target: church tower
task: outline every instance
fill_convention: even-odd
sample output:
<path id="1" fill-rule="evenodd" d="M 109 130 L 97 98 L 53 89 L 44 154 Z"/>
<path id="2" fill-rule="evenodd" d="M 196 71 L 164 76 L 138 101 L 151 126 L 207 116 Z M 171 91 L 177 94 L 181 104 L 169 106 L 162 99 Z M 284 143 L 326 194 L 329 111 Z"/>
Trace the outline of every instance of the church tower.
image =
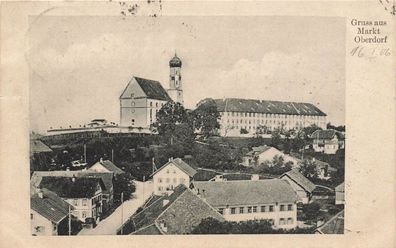
<path id="1" fill-rule="evenodd" d="M 178 102 L 182 105 L 184 104 L 183 97 L 181 70 L 182 65 L 182 61 L 178 58 L 176 54 L 175 54 L 173 58 L 169 61 L 170 71 L 170 83 L 168 91 L 168 94 L 170 97 L 174 102 Z"/>

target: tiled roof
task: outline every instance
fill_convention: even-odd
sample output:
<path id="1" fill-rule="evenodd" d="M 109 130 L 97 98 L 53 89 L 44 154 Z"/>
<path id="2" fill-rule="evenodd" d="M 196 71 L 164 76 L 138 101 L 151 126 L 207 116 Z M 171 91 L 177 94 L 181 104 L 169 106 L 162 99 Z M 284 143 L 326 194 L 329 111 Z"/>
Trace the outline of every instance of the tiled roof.
<path id="1" fill-rule="evenodd" d="M 191 177 L 193 177 L 197 172 L 196 170 L 186 163 L 181 159 L 179 158 L 175 158 L 177 159 L 173 159 L 168 162 L 152 174 L 153 175 L 155 174 L 167 166 L 167 165 L 172 164 L 176 165 L 177 167 L 183 171 L 188 175 Z"/>
<path id="2" fill-rule="evenodd" d="M 266 145 L 262 145 L 264 146 L 254 147 L 253 146 L 252 151 L 250 151 L 245 155 L 247 156 L 251 156 L 263 153 L 272 148 L 272 147 Z"/>
<path id="3" fill-rule="evenodd" d="M 315 188 L 316 186 L 296 169 L 293 169 L 283 174 L 281 177 L 287 176 L 296 183 L 306 190 L 306 191 L 311 193 Z"/>
<path id="4" fill-rule="evenodd" d="M 162 233 L 171 234 L 186 234 L 191 232 L 194 226 L 198 225 L 203 219 L 211 217 L 223 221 L 223 217 L 215 210 L 189 189 L 188 189 L 183 185 L 179 185 L 170 196 L 166 195 L 163 196 L 140 212 L 133 216 L 133 222 L 135 223 L 136 231 L 132 234 L 156 234 L 157 231 Z M 167 228 L 166 232 L 157 228 L 162 224 L 160 223 L 165 223 Z M 164 200 L 169 200 L 165 205 L 163 204 Z"/>
<path id="5" fill-rule="evenodd" d="M 131 97 L 129 96 L 124 95 L 131 82 L 135 79 L 145 94 L 146 94 L 147 98 L 152 99 L 160 100 L 169 101 L 171 100 L 165 89 L 162 86 L 160 82 L 152 80 L 142 78 L 138 77 L 133 77 L 120 97 L 121 98 L 127 98 Z"/>
<path id="6" fill-rule="evenodd" d="M 87 170 L 84 170 L 80 171 L 36 171 L 32 174 L 30 182 L 31 184 L 31 194 L 34 194 L 39 186 L 43 177 L 74 177 L 81 178 L 79 177 L 90 178 L 101 178 L 104 184 L 105 188 L 102 193 L 105 194 L 110 194 L 112 190 L 113 186 L 113 180 L 114 174 L 111 172 L 98 172 Z"/>
<path id="7" fill-rule="evenodd" d="M 62 198 L 92 198 L 95 194 L 98 185 L 99 183 L 103 190 L 105 187 L 101 179 L 99 178 L 81 178 L 59 177 L 43 177 L 40 184 L 40 188 L 46 188 L 52 191 Z"/>
<path id="8" fill-rule="evenodd" d="M 115 165 L 115 164 L 108 160 L 103 160 L 105 161 L 101 161 L 97 162 L 99 163 L 104 167 L 111 172 L 113 172 L 118 175 L 119 174 L 121 174 L 126 173 L 124 171 Z"/>
<path id="9" fill-rule="evenodd" d="M 260 100 L 248 99 L 227 98 L 225 99 L 215 99 L 217 106 L 218 112 L 246 112 L 255 113 L 276 114 L 299 115 L 327 116 L 327 115 L 314 105 L 310 103 L 287 102 L 275 101 Z"/>
<path id="10" fill-rule="evenodd" d="M 265 180 L 252 180 L 230 181 L 193 182 L 193 186 L 208 203 L 214 207 L 218 207 L 244 205 L 255 205 L 286 202 L 294 202 L 298 200 L 298 197 L 291 186 L 287 181 L 279 179 L 267 179 Z"/>
<path id="11" fill-rule="evenodd" d="M 335 191 L 338 192 L 345 192 L 345 183 L 344 182 L 335 187 Z"/>
<path id="12" fill-rule="evenodd" d="M 46 189 L 42 189 L 43 198 L 39 198 L 38 194 L 31 196 L 31 209 L 35 211 L 45 218 L 55 223 L 58 223 L 68 215 L 69 208 L 69 204 L 63 200 L 54 193 Z"/>
<path id="13" fill-rule="evenodd" d="M 39 153 L 48 152 L 52 152 L 52 149 L 50 148 L 41 141 L 39 140 L 30 140 L 30 154 Z"/>
<path id="14" fill-rule="evenodd" d="M 321 234 L 343 234 L 344 232 L 344 210 L 342 210 L 333 217 L 328 221 L 318 228 L 316 231 L 317 232 Z"/>
<path id="15" fill-rule="evenodd" d="M 310 137 L 314 139 L 333 139 L 335 135 L 339 139 L 344 139 L 344 134 L 343 134 L 340 132 L 332 129 L 329 129 L 325 130 L 316 130 L 316 131 L 312 133 Z"/>

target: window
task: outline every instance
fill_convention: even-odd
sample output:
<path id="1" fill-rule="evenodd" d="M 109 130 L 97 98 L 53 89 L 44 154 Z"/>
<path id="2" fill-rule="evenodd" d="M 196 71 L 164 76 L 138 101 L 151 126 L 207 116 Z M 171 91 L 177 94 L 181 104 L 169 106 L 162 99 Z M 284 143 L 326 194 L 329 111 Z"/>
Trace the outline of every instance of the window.
<path id="1" fill-rule="evenodd" d="M 156 104 L 156 107 L 158 107 L 158 101 Z"/>
<path id="2" fill-rule="evenodd" d="M 82 199 L 82 206 L 87 206 L 88 204 L 87 203 L 87 199 Z"/>
<path id="3" fill-rule="evenodd" d="M 248 211 L 248 213 L 252 213 L 252 207 L 249 206 L 248 209 L 247 213 Z"/>
<path id="4" fill-rule="evenodd" d="M 57 227 L 56 224 L 53 224 L 53 231 L 56 231 Z"/>
<path id="5" fill-rule="evenodd" d="M 269 212 L 273 212 L 274 211 L 274 207 L 275 206 L 271 205 L 269 207 Z"/>
<path id="6" fill-rule="evenodd" d="M 161 183 L 162 183 L 162 178 L 158 178 L 158 182 Z"/>
<path id="7" fill-rule="evenodd" d="M 240 207 L 239 209 L 239 213 L 242 214 L 244 213 L 244 207 Z"/>
<path id="8" fill-rule="evenodd" d="M 223 215 L 224 213 L 224 208 L 220 208 L 219 207 L 218 212 Z"/>
<path id="9" fill-rule="evenodd" d="M 75 199 L 73 199 L 72 204 L 76 206 L 78 205 L 78 201 Z"/>
<path id="10" fill-rule="evenodd" d="M 158 191 L 162 191 L 163 187 L 159 186 L 161 187 L 158 187 Z"/>
<path id="11" fill-rule="evenodd" d="M 280 205 L 280 211 L 285 211 L 285 205 Z"/>
<path id="12" fill-rule="evenodd" d="M 279 225 L 284 225 L 285 223 L 285 219 L 284 218 L 280 218 L 279 223 Z"/>
<path id="13" fill-rule="evenodd" d="M 132 119 L 131 122 L 133 126 L 135 123 L 135 119 Z"/>
<path id="14" fill-rule="evenodd" d="M 292 211 L 293 210 L 293 206 L 294 205 L 290 204 L 288 206 L 288 211 Z"/>
<path id="15" fill-rule="evenodd" d="M 153 102 L 150 102 L 150 107 L 154 106 L 153 105 Z"/>
<path id="16" fill-rule="evenodd" d="M 135 102 L 133 100 L 131 103 L 131 107 L 134 107 L 135 106 Z"/>
<path id="17" fill-rule="evenodd" d="M 234 207 L 232 208 L 231 209 L 231 214 L 236 214 L 236 208 Z"/>
<path id="18" fill-rule="evenodd" d="M 287 220 L 287 224 L 293 224 L 293 218 L 288 218 Z"/>
<path id="19" fill-rule="evenodd" d="M 84 211 L 82 213 L 82 218 L 86 219 L 85 218 L 87 217 L 87 213 L 88 212 Z"/>
<path id="20" fill-rule="evenodd" d="M 253 206 L 253 213 L 256 213 L 257 211 L 257 206 Z"/>
<path id="21" fill-rule="evenodd" d="M 30 215 L 31 220 L 32 218 L 33 220 L 33 216 L 34 217 L 32 213 Z"/>
<path id="22" fill-rule="evenodd" d="M 261 206 L 261 212 L 266 212 L 266 206 Z"/>

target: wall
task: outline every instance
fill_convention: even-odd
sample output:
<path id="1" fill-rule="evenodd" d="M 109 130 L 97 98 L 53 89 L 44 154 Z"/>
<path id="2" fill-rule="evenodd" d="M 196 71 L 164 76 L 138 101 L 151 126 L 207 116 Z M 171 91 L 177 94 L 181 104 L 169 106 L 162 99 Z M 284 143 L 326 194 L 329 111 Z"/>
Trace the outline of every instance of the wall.
<path id="1" fill-rule="evenodd" d="M 31 234 L 33 235 L 42 236 L 46 236 L 57 235 L 57 230 L 55 229 L 54 231 L 54 224 L 52 224 L 52 222 L 42 216 L 35 211 L 33 210 L 31 210 L 31 214 L 33 215 L 33 219 L 31 219 Z M 41 231 L 36 231 L 36 227 L 40 227 L 39 226 L 41 227 Z"/>
<path id="2" fill-rule="evenodd" d="M 306 204 L 310 201 L 308 193 L 299 185 L 292 180 L 287 176 L 286 175 L 280 178 L 287 180 L 299 197 L 301 202 L 304 204 Z"/>
<path id="3" fill-rule="evenodd" d="M 91 217 L 95 219 L 95 221 L 98 216 L 98 213 L 94 213 L 94 209 L 95 207 L 92 203 L 92 199 L 103 196 L 101 190 L 97 190 L 94 197 L 90 198 L 78 198 L 74 199 L 68 198 L 70 199 L 63 199 L 74 207 L 74 209 L 72 212 L 73 215 L 83 222 L 85 222 L 86 217 L 87 218 L 91 218 Z M 86 205 L 84 207 L 83 204 L 84 199 L 86 201 Z M 102 212 L 102 208 L 100 205 L 99 212 L 100 213 Z M 85 213 L 85 218 L 84 216 Z"/>
<path id="4" fill-rule="evenodd" d="M 181 179 L 184 183 L 183 184 L 187 187 L 189 187 L 190 181 L 190 179 L 188 175 L 173 164 L 171 163 L 164 168 L 162 168 L 153 176 L 154 194 L 156 195 L 160 195 L 166 193 L 166 187 L 171 188 L 173 185 L 173 189 L 174 188 L 180 184 L 181 184 Z M 159 187 L 163 188 L 161 189 L 163 190 L 159 190 Z"/>

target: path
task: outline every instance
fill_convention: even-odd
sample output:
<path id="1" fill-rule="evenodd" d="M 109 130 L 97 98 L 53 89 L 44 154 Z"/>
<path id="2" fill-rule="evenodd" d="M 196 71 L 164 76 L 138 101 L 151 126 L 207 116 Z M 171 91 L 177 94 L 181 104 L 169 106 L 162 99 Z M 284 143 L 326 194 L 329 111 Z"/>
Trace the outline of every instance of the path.
<path id="1" fill-rule="evenodd" d="M 92 229 L 84 229 L 79 232 L 78 235 L 116 235 L 117 229 L 121 227 L 122 224 L 126 222 L 131 215 L 136 212 L 136 211 L 150 196 L 153 191 L 152 181 L 142 182 L 138 181 L 134 181 L 136 187 L 136 191 L 133 199 L 126 201 L 120 206 L 109 216 L 105 219 L 98 223 L 96 227 Z M 121 220 L 122 216 L 123 214 L 123 220 Z"/>

